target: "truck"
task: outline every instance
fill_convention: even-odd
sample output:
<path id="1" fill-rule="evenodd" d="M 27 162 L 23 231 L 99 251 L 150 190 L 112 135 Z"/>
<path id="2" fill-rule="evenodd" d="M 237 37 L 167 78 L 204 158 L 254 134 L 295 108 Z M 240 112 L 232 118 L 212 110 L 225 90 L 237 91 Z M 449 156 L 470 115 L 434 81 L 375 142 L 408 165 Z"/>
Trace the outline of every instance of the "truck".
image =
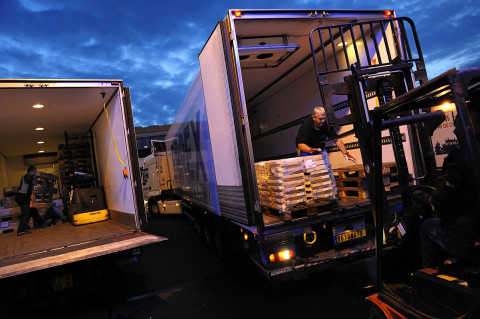
<path id="1" fill-rule="evenodd" d="M 152 153 L 143 159 L 141 169 L 141 173 L 143 197 L 146 211 L 153 217 L 164 214 L 182 214 L 181 200 L 173 191 L 172 180 L 170 172 L 173 171 L 171 162 L 167 156 L 166 151 L 165 141 L 155 140 L 151 140 L 151 146 Z"/>
<path id="2" fill-rule="evenodd" d="M 3 288 L 10 286 L 14 291 L 1 290 L 11 299 L 19 290 L 42 286 L 47 283 L 46 291 L 63 294 L 64 289 L 83 284 L 89 276 L 82 271 L 93 267 L 86 267 L 85 263 L 101 264 L 100 260 L 139 259 L 143 246 L 163 241 L 167 238 L 147 233 L 147 218 L 144 209 L 129 89 L 124 87 L 123 80 L 26 79 L 1 79 L 0 84 L 1 113 L 0 144 L 0 185 L 2 200 L 2 224 L 0 236 L 0 278 Z M 30 235 L 16 236 L 20 208 L 14 204 L 13 196 L 22 176 L 30 165 L 35 166 L 40 178 L 47 176 L 50 184 L 39 184 L 32 202 L 42 216 L 42 210 L 52 208 L 56 213 L 50 219 L 57 223 L 48 227 L 37 227 L 30 221 Z M 43 275 L 37 286 L 33 282 L 41 270 Z"/>
<path id="3" fill-rule="evenodd" d="M 408 18 L 397 17 L 393 10 L 231 10 L 215 27 L 199 54 L 199 70 L 167 135 L 167 155 L 173 162 L 173 191 L 181 197 L 184 213 L 191 218 L 201 239 L 221 254 L 236 252 L 247 255 L 265 277 L 272 282 L 304 278 L 323 269 L 369 256 L 375 252 L 375 230 L 371 200 L 375 194 L 362 197 L 330 196 L 288 207 L 281 202 L 276 210 L 262 203 L 258 165 L 271 161 L 285 161 L 297 158 L 295 139 L 299 127 L 316 106 L 324 106 L 328 125 L 343 139 L 347 149 L 359 162 L 359 167 L 347 165 L 342 155 L 329 139 L 325 149 L 328 153 L 324 165 L 329 173 L 346 167 L 365 175 L 366 189 L 373 190 L 374 177 L 370 176 L 373 154 L 367 143 L 371 132 L 370 111 L 385 100 L 384 91 L 390 90 L 383 78 L 393 73 L 395 82 L 401 84 L 400 94 L 427 80 L 421 49 L 413 21 Z M 396 178 L 406 180 L 406 175 L 420 176 L 421 172 L 416 167 L 418 151 L 414 146 L 419 134 L 403 125 L 382 136 L 383 165 L 402 158 Z M 392 189 L 388 197 L 388 207 L 395 207 L 401 196 Z M 352 74 L 361 78 L 360 82 L 351 81 Z"/>

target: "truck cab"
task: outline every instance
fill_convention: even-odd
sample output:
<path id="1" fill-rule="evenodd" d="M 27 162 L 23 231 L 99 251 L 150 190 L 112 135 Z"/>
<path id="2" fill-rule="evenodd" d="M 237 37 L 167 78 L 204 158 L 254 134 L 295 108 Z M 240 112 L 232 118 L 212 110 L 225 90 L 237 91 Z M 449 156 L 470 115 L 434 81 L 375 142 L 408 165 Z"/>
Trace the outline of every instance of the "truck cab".
<path id="1" fill-rule="evenodd" d="M 147 156 L 143 161 L 141 168 L 141 174 L 143 198 L 146 210 L 152 217 L 165 214 L 182 214 L 181 200 L 172 193 L 172 181 L 170 175 L 170 170 L 168 158 L 167 158 L 163 141 L 154 141 L 152 143 L 152 154 Z"/>

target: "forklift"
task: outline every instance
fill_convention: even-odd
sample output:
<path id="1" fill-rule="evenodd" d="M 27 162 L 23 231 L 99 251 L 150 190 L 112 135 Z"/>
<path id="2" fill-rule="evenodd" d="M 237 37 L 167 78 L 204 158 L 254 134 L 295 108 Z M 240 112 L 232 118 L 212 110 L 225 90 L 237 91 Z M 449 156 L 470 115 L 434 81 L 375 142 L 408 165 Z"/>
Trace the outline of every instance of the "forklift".
<path id="1" fill-rule="evenodd" d="M 440 173 L 408 187 L 404 191 L 404 202 L 401 210 L 398 210 L 394 222 L 387 206 L 381 182 L 374 181 L 375 197 L 374 206 L 376 225 L 377 292 L 366 299 L 372 303 L 370 318 L 480 318 L 480 248 L 476 253 L 477 257 L 467 261 L 460 258 L 453 263 L 447 258 L 445 264 L 441 264 L 436 268 L 422 268 L 419 232 L 421 223 L 428 218 L 429 211 L 425 200 L 435 192 L 442 178 Z M 427 107 L 441 105 L 446 102 L 454 104 L 457 114 L 456 123 L 466 134 L 468 161 L 472 164 L 471 172 L 476 188 L 471 192 L 480 199 L 480 153 L 476 136 L 471 121 L 467 106 L 474 98 L 477 102 L 480 95 L 480 68 L 472 68 L 459 71 L 452 69 L 391 101 L 373 110 L 374 174 L 381 174 L 376 164 L 382 162 L 382 153 L 379 147 L 382 127 L 390 114 L 403 114 Z M 427 123 L 423 114 L 404 117 L 396 117 L 391 125 L 410 124 L 423 125 Z M 480 105 L 470 105 L 470 107 L 480 107 Z"/>
<path id="2" fill-rule="evenodd" d="M 377 274 L 376 293 L 366 298 L 372 305 L 370 318 L 480 318 L 480 263 L 460 261 L 437 269 L 426 269 L 422 268 L 419 232 L 423 222 L 434 215 L 429 210 L 428 200 L 435 192 L 444 179 L 436 161 L 432 138 L 434 132 L 446 119 L 445 111 L 433 109 L 447 102 L 454 106 L 457 114 L 457 124 L 467 132 L 468 157 L 473 166 L 471 173 L 475 179 L 475 198 L 480 198 L 480 152 L 473 128 L 466 104 L 480 93 L 480 69 L 476 68 L 459 71 L 452 69 L 428 82 L 423 56 L 413 20 L 393 17 L 380 20 L 345 24 L 337 27 L 321 26 L 313 30 L 310 39 L 313 63 L 317 73 L 317 82 L 329 127 L 337 131 L 343 126 L 350 125 L 354 128 L 341 134 L 336 138 L 354 134 L 359 143 L 346 144 L 347 149 L 357 146 L 360 150 L 374 215 L 376 241 L 375 245 Z M 382 147 L 391 144 L 398 173 L 398 187 L 395 191 L 386 193 L 382 173 L 383 156 Z M 350 52 L 346 49 L 334 51 L 334 59 L 328 60 L 325 54 L 337 41 L 343 49 L 350 43 Z M 374 38 L 374 47 L 368 47 L 365 40 L 369 37 Z M 343 74 L 343 82 L 338 82 L 338 77 L 331 73 Z M 344 102 L 334 104 L 342 97 Z M 388 136 L 381 133 L 388 130 Z M 478 253 L 480 261 L 480 241 Z"/>

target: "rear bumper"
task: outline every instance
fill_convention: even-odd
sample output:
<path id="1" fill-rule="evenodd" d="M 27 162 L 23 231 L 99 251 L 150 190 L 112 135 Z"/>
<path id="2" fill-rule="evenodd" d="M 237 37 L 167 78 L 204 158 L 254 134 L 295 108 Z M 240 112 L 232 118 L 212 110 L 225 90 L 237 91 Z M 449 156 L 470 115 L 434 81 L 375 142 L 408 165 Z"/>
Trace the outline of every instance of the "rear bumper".
<path id="1" fill-rule="evenodd" d="M 275 283 L 285 281 L 298 280 L 307 278 L 310 275 L 339 265 L 369 257 L 374 255 L 375 251 L 375 246 L 374 239 L 369 239 L 355 245 L 351 245 L 347 248 L 339 249 L 333 249 L 325 252 L 319 253 L 312 257 L 308 258 L 297 258 L 289 264 L 284 264 L 277 266 L 263 264 L 263 263 L 259 255 L 250 256 L 257 267 L 268 280 Z"/>

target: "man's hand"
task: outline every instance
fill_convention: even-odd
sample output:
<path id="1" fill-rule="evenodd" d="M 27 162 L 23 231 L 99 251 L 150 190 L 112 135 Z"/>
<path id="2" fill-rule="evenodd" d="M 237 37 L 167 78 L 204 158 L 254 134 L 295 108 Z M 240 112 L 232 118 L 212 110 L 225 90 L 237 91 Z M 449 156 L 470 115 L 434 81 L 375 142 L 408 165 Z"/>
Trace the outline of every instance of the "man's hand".
<path id="1" fill-rule="evenodd" d="M 347 152 L 344 154 L 345 158 L 345 159 L 348 165 L 349 160 L 350 161 L 351 161 L 356 164 L 357 164 L 357 163 L 356 159 Z"/>
<path id="2" fill-rule="evenodd" d="M 310 154 L 315 155 L 319 154 L 322 150 L 321 148 L 311 148 L 310 150 Z"/>

